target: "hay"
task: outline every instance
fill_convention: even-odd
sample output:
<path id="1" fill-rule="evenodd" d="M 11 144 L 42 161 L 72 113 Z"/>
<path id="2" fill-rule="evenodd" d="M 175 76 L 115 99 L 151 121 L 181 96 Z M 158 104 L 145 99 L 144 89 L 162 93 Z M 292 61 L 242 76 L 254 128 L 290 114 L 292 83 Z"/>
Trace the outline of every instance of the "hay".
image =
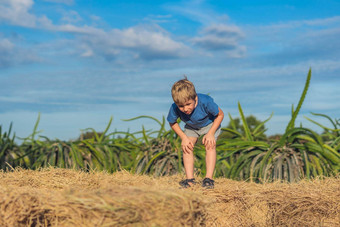
<path id="1" fill-rule="evenodd" d="M 259 184 L 240 182 L 234 182 L 224 179 L 218 181 L 218 186 L 214 191 L 207 193 L 207 196 L 214 197 L 216 201 L 207 208 L 209 213 L 207 221 L 214 226 L 340 226 L 340 178 L 329 178 L 329 179 L 309 181 L 305 181 L 295 184 L 273 183 L 260 185 Z"/>
<path id="2" fill-rule="evenodd" d="M 131 225 L 146 226 L 195 226 L 204 223 L 205 214 L 204 209 L 205 205 L 196 194 L 189 192 L 165 190 L 157 191 L 149 186 L 142 188 L 124 186 L 114 179 L 121 176 L 121 182 L 134 180 L 135 184 L 139 181 L 143 186 L 142 179 L 148 177 L 140 177 L 122 173 L 115 176 L 102 173 L 86 173 L 63 169 L 54 169 L 50 168 L 37 171 L 19 169 L 12 172 L 0 174 L 0 226 L 127 226 Z"/>
<path id="3" fill-rule="evenodd" d="M 340 178 L 317 179 L 293 184 L 277 183 L 259 184 L 233 181 L 228 179 L 216 179 L 215 190 L 203 190 L 199 184 L 189 189 L 179 189 L 178 182 L 182 176 L 175 176 L 156 178 L 145 176 L 134 175 L 127 172 L 119 172 L 112 174 L 101 172 L 95 172 L 87 173 L 75 170 L 49 168 L 35 171 L 31 170 L 17 169 L 11 172 L 0 172 L 0 226 L 340 226 Z"/>

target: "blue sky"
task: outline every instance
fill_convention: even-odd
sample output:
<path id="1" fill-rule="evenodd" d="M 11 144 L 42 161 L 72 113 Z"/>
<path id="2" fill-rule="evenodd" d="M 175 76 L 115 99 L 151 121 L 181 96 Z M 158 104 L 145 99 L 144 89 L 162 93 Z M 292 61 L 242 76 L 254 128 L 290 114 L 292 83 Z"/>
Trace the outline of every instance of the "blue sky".
<path id="1" fill-rule="evenodd" d="M 304 119 L 304 115 L 327 125 L 323 119 L 312 116 L 310 112 L 327 114 L 332 118 L 339 118 L 340 112 L 340 43 L 340 1 L 325 0 L 273 1 L 127 1 L 105 0 L 98 1 L 62 0 L 1 0 L 0 6 L 0 124 L 6 131 L 11 121 L 17 136 L 24 137 L 31 133 L 39 112 L 41 116 L 39 128 L 44 136 L 66 140 L 78 138 L 81 129 L 92 127 L 98 131 L 104 130 L 111 116 L 114 120 L 110 130 L 137 131 L 144 125 L 146 129 L 159 129 L 152 120 L 141 120 L 126 122 L 121 120 L 147 114 L 160 119 L 166 115 L 172 102 L 170 92 L 172 84 L 186 75 L 195 84 L 197 92 L 210 94 L 225 113 L 238 118 L 237 102 L 241 103 L 245 115 L 252 114 L 264 121 L 273 111 L 274 115 L 266 125 L 268 134 L 282 133 L 290 118 L 292 104 L 296 105 L 301 94 L 309 68 L 313 68 L 310 88 L 297 122 L 316 131 L 320 129 Z M 226 116 L 222 126 L 227 126 L 229 120 Z"/>

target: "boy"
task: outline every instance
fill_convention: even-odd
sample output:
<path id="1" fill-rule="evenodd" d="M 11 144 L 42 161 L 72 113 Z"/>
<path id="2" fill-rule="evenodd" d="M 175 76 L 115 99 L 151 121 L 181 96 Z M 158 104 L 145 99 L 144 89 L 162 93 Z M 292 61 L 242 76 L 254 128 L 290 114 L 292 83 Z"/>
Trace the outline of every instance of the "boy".
<path id="1" fill-rule="evenodd" d="M 180 185 L 185 188 L 189 187 L 196 183 L 194 177 L 194 157 L 193 152 L 194 146 L 199 136 L 204 135 L 202 142 L 205 146 L 206 152 L 206 175 L 201 186 L 208 188 L 213 188 L 214 186 L 213 174 L 216 162 L 216 140 L 221 131 L 220 128 L 221 123 L 224 117 L 224 113 L 213 100 L 210 96 L 196 93 L 194 84 L 185 78 L 174 83 L 171 91 L 174 102 L 171 106 L 166 120 L 170 123 L 170 126 L 181 139 L 181 145 L 183 152 L 183 159 L 186 176 L 186 179 L 181 181 Z M 179 118 L 186 123 L 184 133 L 177 122 L 178 117 Z"/>

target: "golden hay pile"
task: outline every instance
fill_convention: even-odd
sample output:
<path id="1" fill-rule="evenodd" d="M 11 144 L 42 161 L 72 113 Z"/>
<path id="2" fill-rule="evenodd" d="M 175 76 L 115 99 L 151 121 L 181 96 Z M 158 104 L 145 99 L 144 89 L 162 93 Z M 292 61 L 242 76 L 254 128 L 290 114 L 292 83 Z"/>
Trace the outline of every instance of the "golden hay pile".
<path id="1" fill-rule="evenodd" d="M 74 170 L 49 168 L 37 171 L 18 169 L 8 172 L 0 172 L 0 226 L 255 226 L 340 226 L 340 177 L 308 181 L 292 184 L 276 183 L 258 184 L 234 181 L 227 179 L 216 179 L 215 189 L 205 191 L 199 184 L 189 189 L 179 189 L 178 182 L 183 176 L 176 176 L 156 178 L 148 176 L 139 176 L 124 172 L 119 172 L 112 174 L 97 172 L 86 173 Z"/>

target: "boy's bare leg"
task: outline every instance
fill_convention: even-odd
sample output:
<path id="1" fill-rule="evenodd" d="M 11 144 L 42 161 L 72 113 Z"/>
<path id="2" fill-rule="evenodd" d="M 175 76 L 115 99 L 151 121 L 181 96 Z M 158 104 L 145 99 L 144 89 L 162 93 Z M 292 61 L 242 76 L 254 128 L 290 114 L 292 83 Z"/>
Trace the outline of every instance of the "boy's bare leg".
<path id="1" fill-rule="evenodd" d="M 186 176 L 187 180 L 188 179 L 194 178 L 194 158 L 193 151 L 188 152 L 190 153 L 183 152 L 183 160 Z M 195 144 L 197 140 L 197 138 L 195 137 L 188 137 L 193 144 Z"/>
<path id="2" fill-rule="evenodd" d="M 206 178 L 208 178 L 213 179 L 213 175 L 216 163 L 216 146 L 209 146 L 211 147 L 206 147 Z"/>

